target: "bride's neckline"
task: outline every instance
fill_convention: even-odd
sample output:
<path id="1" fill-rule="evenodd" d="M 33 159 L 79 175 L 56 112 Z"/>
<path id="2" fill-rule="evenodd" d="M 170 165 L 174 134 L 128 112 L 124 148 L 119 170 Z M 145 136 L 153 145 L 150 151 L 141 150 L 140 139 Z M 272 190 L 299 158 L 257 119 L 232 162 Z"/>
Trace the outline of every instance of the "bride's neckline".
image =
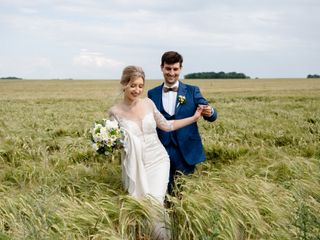
<path id="1" fill-rule="evenodd" d="M 123 113 L 119 115 L 124 119 L 138 122 L 139 122 L 143 121 L 148 114 L 153 112 L 146 111 L 145 106 L 143 106 L 142 101 L 144 100 L 140 99 L 138 99 L 131 103 L 130 105 L 123 101 L 121 102 L 119 106 L 121 110 Z M 137 114 L 137 112 L 139 112 L 142 114 Z M 137 107 L 136 109 L 134 108 Z M 139 109 L 140 107 L 141 109 Z M 140 110 L 142 109 L 142 111 Z"/>
<path id="2" fill-rule="evenodd" d="M 134 125 L 138 127 L 138 128 L 141 132 L 145 131 L 143 129 L 143 123 L 147 117 L 151 115 L 152 113 L 153 112 L 150 112 L 146 113 L 143 117 L 143 118 L 136 119 L 132 119 L 124 117 L 122 117 L 123 120 L 129 122 L 133 123 Z"/>
<path id="3" fill-rule="evenodd" d="M 126 102 L 125 98 L 121 103 L 124 107 L 130 110 L 136 106 L 140 103 L 141 99 L 137 99 L 133 101 L 131 101 L 127 100 Z"/>
<path id="4" fill-rule="evenodd" d="M 143 117 L 135 118 L 129 118 L 125 116 L 122 116 L 122 119 L 135 122 L 140 122 L 144 121 L 147 116 L 152 114 L 152 112 L 149 112 L 145 113 Z"/>

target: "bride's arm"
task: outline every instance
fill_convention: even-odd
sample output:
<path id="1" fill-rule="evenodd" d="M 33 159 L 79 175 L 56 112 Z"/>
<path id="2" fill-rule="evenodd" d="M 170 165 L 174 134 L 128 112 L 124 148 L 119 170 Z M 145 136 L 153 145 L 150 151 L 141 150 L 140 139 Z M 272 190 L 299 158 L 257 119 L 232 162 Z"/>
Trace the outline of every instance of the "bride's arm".
<path id="1" fill-rule="evenodd" d="M 176 120 L 174 120 L 173 125 L 173 130 L 175 130 L 184 127 L 193 123 L 197 121 L 198 121 L 201 116 L 201 114 L 203 109 L 202 107 L 198 107 L 193 116 L 187 118 Z"/>
<path id="2" fill-rule="evenodd" d="M 114 120 L 115 118 L 114 111 L 113 113 L 113 108 L 112 108 L 107 111 L 107 115 L 110 120 Z"/>
<path id="3" fill-rule="evenodd" d="M 202 107 L 198 107 L 194 115 L 190 117 L 182 119 L 176 120 L 167 120 L 158 110 L 154 104 L 153 105 L 153 111 L 155 120 L 157 124 L 157 127 L 162 130 L 165 131 L 170 132 L 168 131 L 173 131 L 186 126 L 195 122 L 201 117 Z"/>
<path id="4" fill-rule="evenodd" d="M 111 120 L 116 120 L 118 123 L 119 121 L 118 117 L 115 111 L 115 107 L 113 107 L 115 106 L 111 107 L 107 113 L 108 118 Z"/>

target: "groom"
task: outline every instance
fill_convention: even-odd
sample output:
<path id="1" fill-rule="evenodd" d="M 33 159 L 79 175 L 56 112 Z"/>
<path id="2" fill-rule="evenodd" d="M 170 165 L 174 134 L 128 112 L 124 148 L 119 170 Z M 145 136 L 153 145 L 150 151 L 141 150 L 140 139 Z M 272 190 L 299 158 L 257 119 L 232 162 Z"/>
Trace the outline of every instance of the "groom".
<path id="1" fill-rule="evenodd" d="M 161 60 L 161 70 L 163 74 L 164 80 L 163 84 L 148 91 L 148 96 L 155 104 L 158 109 L 163 115 L 168 120 L 180 119 L 192 116 L 196 110 L 198 105 L 205 105 L 204 109 L 202 114 L 205 120 L 212 122 L 217 119 L 217 112 L 213 107 L 209 106 L 207 101 L 202 95 L 198 87 L 182 83 L 179 78 L 182 68 L 183 58 L 178 52 L 170 51 L 163 54 Z M 190 174 L 194 172 L 196 164 L 205 160 L 205 156 L 201 140 L 198 129 L 197 123 L 192 124 L 172 132 L 165 132 L 157 128 L 158 135 L 160 140 L 165 147 L 170 157 L 170 175 L 168 191 L 171 195 L 175 176 L 180 173 L 185 174 Z"/>

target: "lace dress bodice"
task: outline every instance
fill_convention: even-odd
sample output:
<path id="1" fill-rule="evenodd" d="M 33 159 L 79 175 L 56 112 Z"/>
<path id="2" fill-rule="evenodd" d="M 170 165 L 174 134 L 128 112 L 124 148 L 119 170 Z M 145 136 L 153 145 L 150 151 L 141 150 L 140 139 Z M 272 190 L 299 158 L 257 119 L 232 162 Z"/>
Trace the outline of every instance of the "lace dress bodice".
<path id="1" fill-rule="evenodd" d="M 169 121 L 164 118 L 164 117 L 158 110 L 154 104 L 150 99 L 146 98 L 141 100 L 135 105 L 137 105 L 134 111 L 128 111 L 125 105 L 121 104 L 115 106 L 110 110 L 109 114 L 111 118 L 115 118 L 123 127 L 128 129 L 138 135 L 143 134 L 147 134 L 156 133 L 156 126 L 162 130 L 167 131 L 172 131 L 173 120 Z"/>

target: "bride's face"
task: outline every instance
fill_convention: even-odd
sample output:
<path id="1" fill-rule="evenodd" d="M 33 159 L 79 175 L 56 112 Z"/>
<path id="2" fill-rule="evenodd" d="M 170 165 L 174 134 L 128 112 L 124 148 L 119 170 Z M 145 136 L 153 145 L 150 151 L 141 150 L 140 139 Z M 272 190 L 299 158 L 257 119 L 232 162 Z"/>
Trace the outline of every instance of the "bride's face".
<path id="1" fill-rule="evenodd" d="M 144 88 L 144 82 L 142 78 L 140 77 L 130 81 L 125 87 L 124 95 L 128 100 L 133 101 L 140 97 L 140 96 L 143 92 Z"/>

